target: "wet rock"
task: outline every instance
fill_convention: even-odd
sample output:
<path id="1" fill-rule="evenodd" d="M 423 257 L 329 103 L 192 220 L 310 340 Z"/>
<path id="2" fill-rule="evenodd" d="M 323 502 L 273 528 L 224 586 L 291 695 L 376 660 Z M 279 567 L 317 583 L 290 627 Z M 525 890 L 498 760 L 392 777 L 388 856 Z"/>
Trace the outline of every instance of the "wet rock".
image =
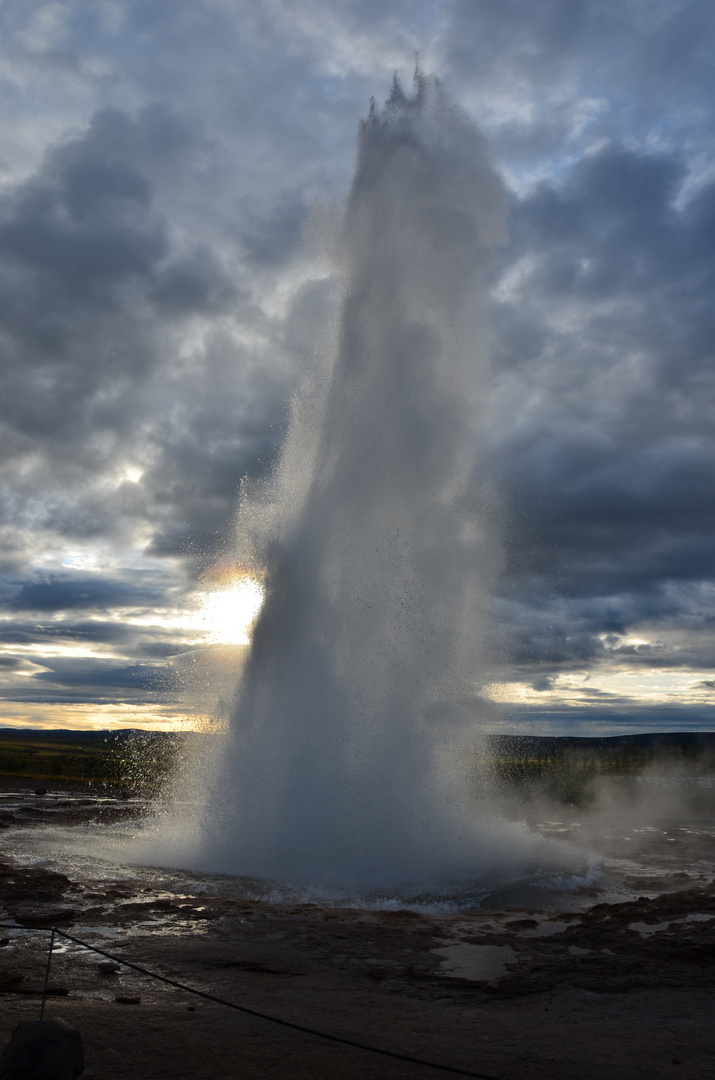
<path id="1" fill-rule="evenodd" d="M 59 1019 L 37 1021 L 23 1021 L 15 1028 L 11 1040 L 0 1057 L 0 1080 L 73 1080 L 84 1071 L 84 1057 L 81 1035 L 77 1030 Z"/>
<path id="2" fill-rule="evenodd" d="M 391 924 L 416 923 L 424 921 L 424 916 L 420 913 L 405 909 L 401 909 L 396 911 L 390 911 L 382 913 L 382 921 L 389 925 Z"/>
<path id="3" fill-rule="evenodd" d="M 102 961 L 98 963 L 98 968 L 101 974 L 107 976 L 113 975 L 119 972 L 120 966 L 111 961 Z"/>
<path id="4" fill-rule="evenodd" d="M 41 905 L 16 905 L 13 911 L 15 919 L 22 926 L 48 928 L 56 925 L 73 923 L 77 914 L 75 908 L 63 907 L 52 907 Z"/>
<path id="5" fill-rule="evenodd" d="M 8 860 L 0 860 L 0 899 L 8 906 L 18 902 L 33 901 L 56 901 L 61 899 L 66 891 L 74 889 L 73 883 L 65 875 L 42 868 L 19 867 Z"/>
<path id="6" fill-rule="evenodd" d="M 141 1000 L 140 996 L 120 995 L 115 997 L 115 1002 L 122 1004 L 132 1005 L 136 1004 L 140 1004 Z M 4 1080 L 5 1079 L 0 1076 L 0 1080 Z"/>
<path id="7" fill-rule="evenodd" d="M 10 970 L 0 970 L 0 994 L 16 992 L 19 985 L 25 977 L 22 973 Z"/>

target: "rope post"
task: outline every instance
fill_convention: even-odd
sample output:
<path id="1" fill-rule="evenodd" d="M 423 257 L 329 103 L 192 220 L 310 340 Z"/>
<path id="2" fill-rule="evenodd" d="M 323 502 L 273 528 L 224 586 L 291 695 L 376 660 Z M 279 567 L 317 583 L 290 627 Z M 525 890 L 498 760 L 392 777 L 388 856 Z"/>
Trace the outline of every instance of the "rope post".
<path id="1" fill-rule="evenodd" d="M 55 928 L 51 927 L 51 934 L 45 977 L 42 1000 L 41 1004 L 40 1019 L 42 1021 L 44 1013 L 46 999 L 48 987 L 51 964 L 53 949 L 55 934 Z"/>

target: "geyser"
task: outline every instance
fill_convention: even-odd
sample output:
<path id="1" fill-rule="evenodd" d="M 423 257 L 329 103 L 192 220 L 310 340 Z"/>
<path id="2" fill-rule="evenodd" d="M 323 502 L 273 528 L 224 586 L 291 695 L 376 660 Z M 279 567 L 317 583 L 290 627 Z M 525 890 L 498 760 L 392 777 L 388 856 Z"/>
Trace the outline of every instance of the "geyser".
<path id="1" fill-rule="evenodd" d="M 446 98 L 437 81 L 417 74 L 413 96 L 406 96 L 397 81 L 383 110 L 374 107 L 360 127 L 355 174 L 335 255 L 342 299 L 334 350 L 324 360 L 322 375 L 296 401 L 280 465 L 267 491 L 244 497 L 239 513 L 243 563 L 253 558 L 265 571 L 265 594 L 227 737 L 223 735 L 188 816 L 174 812 L 151 858 L 211 870 L 294 881 L 396 886 L 486 874 L 534 853 L 534 842 L 515 827 L 488 821 L 485 798 L 478 808 L 473 769 L 481 715 L 473 686 L 480 676 L 488 586 L 500 556 L 489 522 L 478 513 L 479 449 L 490 379 L 481 333 L 483 278 L 491 250 L 505 239 L 506 200 L 480 134 Z"/>

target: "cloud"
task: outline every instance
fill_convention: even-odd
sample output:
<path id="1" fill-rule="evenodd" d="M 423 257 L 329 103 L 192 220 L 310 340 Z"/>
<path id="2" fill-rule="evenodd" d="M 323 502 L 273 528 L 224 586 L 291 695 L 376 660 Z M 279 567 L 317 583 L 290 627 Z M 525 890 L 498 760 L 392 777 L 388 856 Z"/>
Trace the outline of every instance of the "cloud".
<path id="1" fill-rule="evenodd" d="M 69 577 L 59 578 L 52 576 L 47 582 L 22 585 L 8 605 L 10 611 L 56 612 L 76 609 L 89 610 L 97 609 L 106 610 L 111 607 L 145 605 L 161 600 L 161 594 L 156 590 L 144 589 L 137 583 L 127 583 L 95 576 L 90 578 Z"/>
<path id="2" fill-rule="evenodd" d="M 494 465 L 503 491 L 509 566 L 501 588 L 510 601 L 501 624 L 506 653 L 518 662 L 581 663 L 604 656 L 603 635 L 646 626 L 652 633 L 687 619 L 694 633 L 704 597 L 701 587 L 715 572 L 711 537 L 715 520 L 710 492 L 715 478 L 711 417 L 714 389 L 709 370 L 715 340 L 711 301 L 715 259 L 708 239 L 715 188 L 709 183 L 682 206 L 677 199 L 687 170 L 679 154 L 647 154 L 612 142 L 583 158 L 556 181 L 543 182 L 513 204 L 512 241 L 500 267 L 492 332 L 497 383 L 494 428 Z M 661 662 L 650 648 L 649 662 Z"/>
<path id="3" fill-rule="evenodd" d="M 290 390 L 291 353 L 281 340 L 282 317 L 271 319 L 251 297 L 240 260 L 286 264 L 295 250 L 295 223 L 284 236 L 274 220 L 265 224 L 265 237 L 254 221 L 244 236 L 235 226 L 222 260 L 198 235 L 184 238 L 170 218 L 164 173 L 172 165 L 191 174 L 194 157 L 202 152 L 200 133 L 166 107 L 146 106 L 136 118 L 112 108 L 97 112 L 85 132 L 49 150 L 38 173 L 6 193 L 0 205 L 0 277 L 6 285 L 0 305 L 0 335 L 5 357 L 5 408 L 0 407 L 0 438 L 5 446 L 5 515 L 15 533 L 24 525 L 26 535 L 7 547 L 7 566 L 17 569 L 28 533 L 51 532 L 63 539 L 132 539 L 138 530 L 155 534 L 150 549 L 161 553 L 204 549 L 226 532 L 241 477 L 264 470 L 277 441 L 269 428 L 284 410 Z M 141 482 L 127 483 L 127 468 L 140 472 Z M 307 308 L 305 295 L 298 290 L 298 310 Z"/>
<path id="4" fill-rule="evenodd" d="M 45 662 L 49 669 L 38 674 L 34 681 L 34 686 L 51 683 L 56 693 L 59 691 L 65 698 L 73 693 L 77 694 L 79 700 L 88 700 L 84 688 L 94 688 L 94 693 L 101 689 L 102 693 L 97 697 L 90 698 L 95 702 L 103 700 L 107 691 L 115 696 L 119 690 L 136 698 L 134 691 L 145 697 L 148 690 L 159 689 L 166 683 L 166 674 L 154 665 L 128 665 L 117 663 L 109 665 L 89 662 L 85 660 L 66 659 L 62 660 L 53 659 Z"/>
<path id="5" fill-rule="evenodd" d="M 231 550 L 238 488 L 245 476 L 259 484 L 269 476 L 284 434 L 292 396 L 334 331 L 339 285 L 330 277 L 330 233 L 349 185 L 357 126 L 371 95 L 385 96 L 394 69 L 410 74 L 415 49 L 486 132 L 511 196 L 510 241 L 493 267 L 489 335 L 494 372 L 486 477 L 499 510 L 507 562 L 497 586 L 490 628 L 495 668 L 549 695 L 575 669 L 693 670 L 706 683 L 712 654 L 713 402 L 715 186 L 710 102 L 715 92 L 713 25 L 705 0 L 644 4 L 636 0 L 388 1 L 346 0 L 233 7 L 207 2 L 48 5 L 32 0 L 20 7 L 0 6 L 0 64 L 4 90 L 0 140 L 0 594 L 4 607 L 0 638 L 6 648 L 102 647 L 113 659 L 44 674 L 37 685 L 78 702 L 92 679 L 106 678 L 108 697 L 145 693 L 130 673 L 145 660 L 151 667 L 187 645 L 161 621 L 211 561 Z M 128 623 L 129 610 L 157 614 L 156 625 Z M 22 658 L 2 652 L 8 672 Z"/>
<path id="6" fill-rule="evenodd" d="M 645 4 L 635 0 L 549 0 L 536 6 L 524 0 L 487 0 L 479 5 L 462 0 L 447 6 L 449 17 L 442 46 L 445 64 L 455 85 L 481 110 L 483 121 L 501 160 L 520 184 L 558 171 L 579 159 L 583 152 L 613 138 L 646 145 L 691 146 L 709 140 L 706 103 L 712 95 L 715 73 L 712 60 L 713 26 L 707 5 L 700 0 Z"/>

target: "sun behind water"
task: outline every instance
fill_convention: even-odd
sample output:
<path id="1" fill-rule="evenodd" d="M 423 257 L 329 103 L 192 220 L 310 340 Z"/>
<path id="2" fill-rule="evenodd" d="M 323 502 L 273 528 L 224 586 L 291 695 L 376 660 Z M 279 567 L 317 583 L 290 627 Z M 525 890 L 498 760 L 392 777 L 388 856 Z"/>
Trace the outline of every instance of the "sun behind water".
<path id="1" fill-rule="evenodd" d="M 249 643 L 251 629 L 262 604 L 264 595 L 262 584 L 258 578 L 243 572 L 238 573 L 206 590 L 197 591 L 194 595 L 195 607 L 190 616 L 190 627 L 203 633 L 207 642 L 212 644 L 244 645 Z"/>

